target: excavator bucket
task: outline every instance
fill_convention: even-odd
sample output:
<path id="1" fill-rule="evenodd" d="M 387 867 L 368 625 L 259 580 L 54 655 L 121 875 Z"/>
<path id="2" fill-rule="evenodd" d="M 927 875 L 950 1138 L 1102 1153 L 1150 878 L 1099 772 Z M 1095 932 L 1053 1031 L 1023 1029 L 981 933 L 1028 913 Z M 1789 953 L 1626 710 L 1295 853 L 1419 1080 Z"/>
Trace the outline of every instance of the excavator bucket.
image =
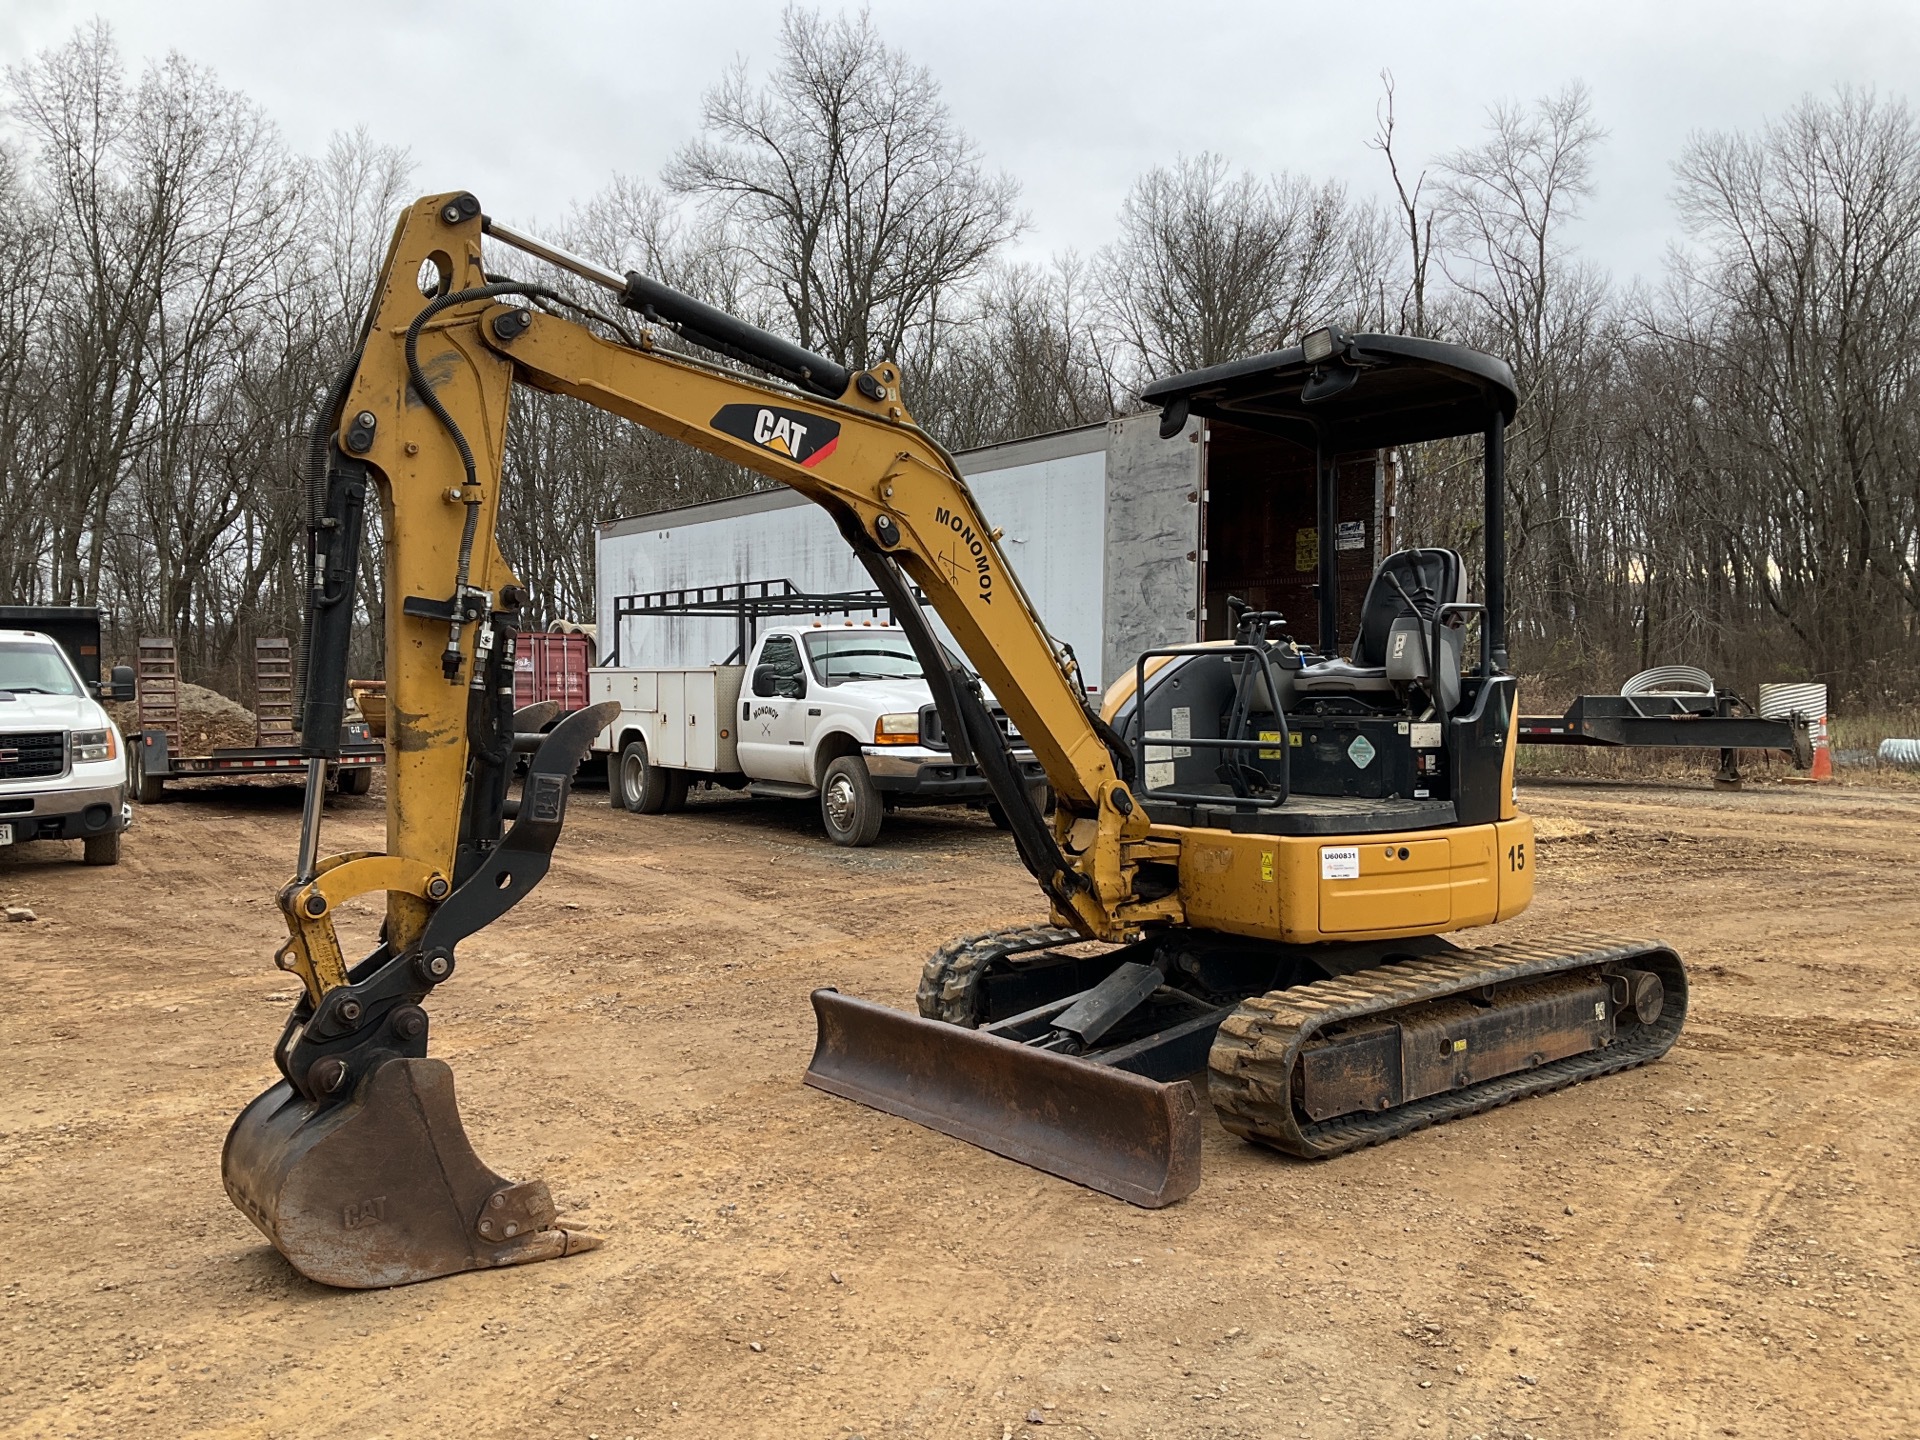
<path id="1" fill-rule="evenodd" d="M 480 1162 L 467 1137 L 456 1108 L 451 1068 L 435 1058 L 394 1058 L 372 1069 L 347 1101 L 322 1106 L 303 1099 L 284 1081 L 269 1088 L 241 1113 L 229 1133 L 222 1157 L 223 1180 L 230 1197 L 303 1276 L 342 1288 L 386 1288 L 459 1272 L 533 1262 L 597 1248 L 601 1237 L 556 1226 L 554 1204 L 544 1181 L 510 1182 Z"/>
<path id="2" fill-rule="evenodd" d="M 234 1121 L 222 1153 L 222 1177 L 231 1200 L 305 1277 L 342 1288 L 387 1288 L 469 1270 L 533 1262 L 597 1248 L 600 1237 L 558 1226 L 552 1197 L 543 1181 L 511 1182 L 481 1163 L 466 1134 L 457 1108 L 451 1069 L 443 1061 L 375 1046 L 424 1043 L 425 1016 L 415 1003 L 392 1004 L 420 994 L 417 964 L 424 955 L 444 958 L 440 979 L 452 971 L 453 945 L 515 905 L 546 874 L 564 819 L 569 779 L 597 732 L 619 712 L 616 702 L 576 710 L 543 737 L 515 729 L 515 749 L 532 752 L 512 827 L 428 921 L 417 952 L 395 955 L 384 945 L 324 999 L 322 1011 L 303 1003 L 289 1019 L 279 1056 L 283 1074 L 305 1074 L 311 1082 L 304 1094 L 285 1079 L 260 1094 Z M 352 1021 L 366 1020 L 364 1048 L 300 1059 L 300 1047 L 318 1027 L 322 1036 L 350 1004 Z M 515 721 L 543 726 L 559 707 L 546 703 L 520 711 Z M 315 1080 L 330 1068 L 334 1082 Z"/>
<path id="3" fill-rule="evenodd" d="M 817 1026 L 816 1051 L 804 1078 L 807 1084 L 937 1130 L 1041 1170 L 1150 1209 L 1166 1206 L 1192 1193 L 1200 1183 L 1201 1110 L 1199 1097 L 1185 1080 L 1169 1083 L 942 1022 L 928 1020 L 823 988 L 812 993 Z"/>

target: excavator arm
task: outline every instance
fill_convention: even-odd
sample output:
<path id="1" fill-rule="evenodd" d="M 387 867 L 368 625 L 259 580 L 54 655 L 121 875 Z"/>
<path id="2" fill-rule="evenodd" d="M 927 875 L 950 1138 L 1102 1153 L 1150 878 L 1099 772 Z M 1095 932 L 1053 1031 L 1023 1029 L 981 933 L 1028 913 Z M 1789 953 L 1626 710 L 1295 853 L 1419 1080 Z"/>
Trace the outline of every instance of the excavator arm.
<path id="1" fill-rule="evenodd" d="M 521 900 L 544 874 L 564 817 L 571 774 L 609 716 L 590 707 L 540 735 L 553 713 L 513 714 L 513 655 L 525 593 L 496 540 L 513 385 L 572 397 L 750 469 L 821 504 L 885 592 L 917 649 L 958 759 L 976 761 L 1010 818 L 1021 856 L 1052 900 L 1055 920 L 1088 937 L 1122 941 L 1173 915 L 1178 901 L 1137 898 L 1137 867 L 1156 847 L 1120 771 L 1125 747 L 1090 709 L 1073 661 L 1047 635 L 949 454 L 911 420 L 894 363 L 854 373 L 638 275 L 618 276 L 489 220 L 469 193 L 423 198 L 399 220 L 354 361 L 328 397 L 314 441 L 312 573 L 303 728 L 311 759 L 298 871 L 279 896 L 289 938 L 276 959 L 304 986 L 275 1054 L 283 1078 L 236 1120 L 222 1165 L 231 1197 L 305 1274 L 334 1284 L 381 1285 L 567 1253 L 598 1242 L 558 1225 L 543 1184 L 512 1185 L 477 1161 L 460 1125 L 446 1065 L 426 1057 L 426 995 L 453 974 L 458 944 Z M 382 852 L 320 856 L 321 774 L 339 728 L 365 515 L 378 505 L 388 705 L 387 844 Z M 489 275 L 481 255 L 486 235 L 602 285 L 647 322 L 639 335 L 545 287 Z M 950 663 L 910 593 L 917 584 L 1043 764 L 1058 801 L 1051 826 L 1034 808 L 971 673 Z M 335 923 L 347 901 L 384 892 L 386 921 L 370 954 L 350 962 Z M 767 380 L 659 346 L 657 327 L 768 374 Z M 519 756 L 530 757 L 520 800 L 508 799 L 509 776 Z"/>

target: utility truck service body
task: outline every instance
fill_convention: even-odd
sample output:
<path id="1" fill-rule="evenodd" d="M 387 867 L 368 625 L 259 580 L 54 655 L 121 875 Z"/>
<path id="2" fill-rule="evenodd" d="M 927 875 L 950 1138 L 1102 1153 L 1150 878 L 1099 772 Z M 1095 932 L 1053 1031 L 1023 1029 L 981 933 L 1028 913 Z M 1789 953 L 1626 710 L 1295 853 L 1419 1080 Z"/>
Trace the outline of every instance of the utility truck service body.
<path id="1" fill-rule="evenodd" d="M 638 813 L 657 813 L 683 806 L 689 784 L 704 782 L 769 798 L 818 799 L 827 835 L 840 845 L 865 845 L 877 838 L 886 810 L 901 804 L 983 803 L 1001 820 L 978 768 L 957 762 L 944 743 L 932 696 L 905 632 L 882 620 L 813 620 L 771 628 L 743 646 L 747 663 L 655 668 L 599 667 L 589 673 L 589 703 L 617 702 L 621 712 L 594 743 L 606 758 L 612 803 Z M 1044 790 L 1044 772 L 1028 751 L 1019 751 L 1021 771 L 1036 792 Z"/>

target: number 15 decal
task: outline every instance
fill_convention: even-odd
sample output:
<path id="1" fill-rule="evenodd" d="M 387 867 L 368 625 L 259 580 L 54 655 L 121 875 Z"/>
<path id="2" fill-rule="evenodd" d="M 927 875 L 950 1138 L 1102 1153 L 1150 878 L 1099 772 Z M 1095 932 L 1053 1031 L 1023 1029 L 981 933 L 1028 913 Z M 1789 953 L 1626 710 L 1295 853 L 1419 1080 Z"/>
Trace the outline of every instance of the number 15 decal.
<path id="1" fill-rule="evenodd" d="M 1508 852 L 1509 869 L 1515 871 L 1522 871 L 1526 869 L 1527 863 L 1526 846 L 1524 842 L 1510 846 Z"/>

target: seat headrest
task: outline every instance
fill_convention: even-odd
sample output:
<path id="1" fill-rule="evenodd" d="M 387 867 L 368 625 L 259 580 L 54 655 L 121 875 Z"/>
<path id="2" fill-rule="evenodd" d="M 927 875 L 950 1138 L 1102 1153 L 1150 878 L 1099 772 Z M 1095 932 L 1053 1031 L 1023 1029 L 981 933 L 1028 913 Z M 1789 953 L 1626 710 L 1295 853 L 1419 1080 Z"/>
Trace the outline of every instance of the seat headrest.
<path id="1" fill-rule="evenodd" d="M 1371 582 L 1362 609 L 1361 627 L 1352 654 L 1356 665 L 1375 666 L 1384 665 L 1388 637 L 1394 621 L 1410 614 L 1422 619 L 1431 619 L 1441 605 L 1460 603 L 1464 590 L 1464 566 L 1458 553 L 1448 549 L 1426 548 L 1398 551 L 1384 559 Z"/>

